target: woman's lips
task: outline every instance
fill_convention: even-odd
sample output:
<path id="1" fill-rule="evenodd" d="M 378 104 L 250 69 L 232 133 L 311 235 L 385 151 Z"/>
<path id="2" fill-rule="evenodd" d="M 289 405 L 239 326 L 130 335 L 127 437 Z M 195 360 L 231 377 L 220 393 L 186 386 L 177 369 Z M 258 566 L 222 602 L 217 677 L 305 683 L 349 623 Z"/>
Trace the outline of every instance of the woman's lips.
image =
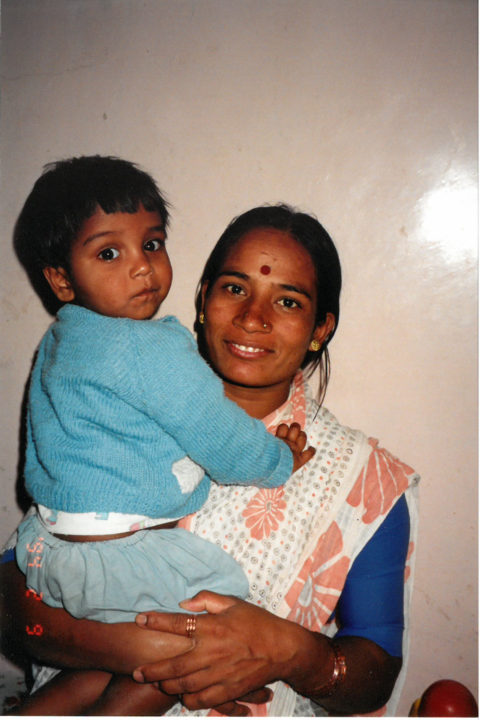
<path id="1" fill-rule="evenodd" d="M 274 351 L 267 348 L 248 344 L 241 344 L 230 341 L 226 341 L 226 344 L 231 354 L 239 358 L 248 359 L 264 357 Z"/>

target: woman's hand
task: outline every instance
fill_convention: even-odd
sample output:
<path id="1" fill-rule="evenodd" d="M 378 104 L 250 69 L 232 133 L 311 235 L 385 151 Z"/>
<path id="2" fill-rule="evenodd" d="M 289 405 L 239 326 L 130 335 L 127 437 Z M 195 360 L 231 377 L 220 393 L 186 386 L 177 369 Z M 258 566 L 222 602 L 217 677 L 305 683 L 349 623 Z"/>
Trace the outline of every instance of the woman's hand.
<path id="1" fill-rule="evenodd" d="M 293 659 L 295 643 L 289 642 L 289 628 L 295 630 L 298 626 L 278 618 L 267 611 L 241 600 L 207 591 L 203 591 L 192 599 L 181 603 L 184 609 L 198 613 L 206 610 L 209 614 L 197 615 L 193 634 L 194 646 L 192 650 L 176 657 L 139 667 L 133 675 L 137 681 L 159 681 L 161 689 L 170 694 L 183 695 L 182 701 L 188 709 L 210 708 L 230 702 L 264 686 L 272 681 L 288 675 L 288 668 Z M 150 630 L 161 630 L 186 637 L 187 615 L 151 612 L 137 616 L 137 624 Z"/>
<path id="2" fill-rule="evenodd" d="M 374 643 L 362 637 L 344 637 L 337 641 L 346 657 L 347 675 L 332 696 L 325 696 L 321 691 L 331 679 L 334 665 L 334 655 L 330 641 L 324 634 L 310 631 L 288 620 L 278 618 L 265 610 L 241 600 L 204 591 L 192 599 L 181 603 L 182 607 L 193 612 L 207 611 L 208 615 L 195 615 L 195 629 L 192 634 L 193 646 L 190 651 L 167 660 L 141 665 L 133 674 L 137 681 L 159 681 L 161 689 L 168 693 L 182 695 L 185 706 L 191 710 L 212 707 L 226 714 L 241 714 L 245 710 L 234 700 L 247 701 L 246 695 L 276 680 L 282 680 L 303 696 L 309 697 L 334 714 L 347 715 L 373 712 L 382 706 L 389 698 L 401 665 L 401 659 L 392 657 Z M 149 630 L 157 630 L 183 637 L 187 635 L 187 615 L 150 612 L 137 616 L 137 624 Z"/>

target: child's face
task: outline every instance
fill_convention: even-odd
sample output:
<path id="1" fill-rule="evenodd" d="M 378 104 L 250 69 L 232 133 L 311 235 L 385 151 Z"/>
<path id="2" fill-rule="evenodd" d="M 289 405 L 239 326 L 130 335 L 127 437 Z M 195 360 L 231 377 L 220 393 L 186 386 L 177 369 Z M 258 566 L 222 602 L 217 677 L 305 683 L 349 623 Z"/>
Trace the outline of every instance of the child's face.
<path id="1" fill-rule="evenodd" d="M 107 214 L 100 208 L 84 222 L 72 246 L 69 273 L 62 269 L 45 268 L 45 275 L 56 295 L 63 302 L 73 302 L 103 315 L 143 320 L 152 318 L 169 292 L 172 279 L 171 265 L 165 247 L 166 234 L 161 217 L 157 212 L 148 212 L 142 206 L 133 214 L 120 212 Z"/>

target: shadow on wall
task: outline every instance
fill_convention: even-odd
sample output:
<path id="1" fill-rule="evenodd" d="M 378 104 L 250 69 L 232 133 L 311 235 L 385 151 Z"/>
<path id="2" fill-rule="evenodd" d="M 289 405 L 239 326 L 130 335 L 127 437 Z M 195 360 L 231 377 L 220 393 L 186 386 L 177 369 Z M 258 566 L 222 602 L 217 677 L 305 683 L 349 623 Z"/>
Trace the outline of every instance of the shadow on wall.
<path id="1" fill-rule="evenodd" d="M 55 316 L 61 304 L 52 292 L 36 259 L 32 257 L 31 249 L 25 245 L 25 240 L 29 235 L 20 231 L 20 215 L 15 225 L 13 236 L 13 246 L 16 256 L 26 272 L 33 289 L 40 299 L 44 307 L 49 314 Z M 27 434 L 27 427 L 26 423 L 28 396 L 31 374 L 36 357 L 36 353 L 32 360 L 28 378 L 24 388 L 21 406 L 20 423 L 18 438 L 18 458 L 15 487 L 17 503 L 22 512 L 26 512 L 32 501 L 25 488 L 24 477 L 25 458 Z"/>
<path id="2" fill-rule="evenodd" d="M 24 477 L 25 458 L 27 435 L 27 421 L 26 423 L 28 397 L 31 375 L 36 356 L 35 353 L 31 366 L 28 378 L 24 388 L 21 406 L 20 423 L 18 438 L 18 458 L 15 487 L 16 497 L 16 503 L 24 514 L 30 506 L 32 501 L 25 488 Z"/>
<path id="3" fill-rule="evenodd" d="M 61 306 L 61 304 L 52 292 L 43 274 L 43 272 L 32 258 L 32 254 L 22 241 L 22 234 L 25 238 L 25 233 L 19 233 L 19 221 L 18 219 L 14 229 L 13 238 L 13 245 L 16 256 L 26 272 L 33 289 L 40 299 L 47 312 L 53 316 L 55 315 Z"/>

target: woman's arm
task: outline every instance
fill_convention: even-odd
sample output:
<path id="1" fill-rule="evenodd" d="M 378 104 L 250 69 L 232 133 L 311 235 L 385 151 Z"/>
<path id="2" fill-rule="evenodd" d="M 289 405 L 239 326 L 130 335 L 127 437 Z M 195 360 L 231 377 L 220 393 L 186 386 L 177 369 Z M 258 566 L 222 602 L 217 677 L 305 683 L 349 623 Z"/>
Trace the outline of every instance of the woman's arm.
<path id="1" fill-rule="evenodd" d="M 154 632 L 146 634 L 133 623 L 106 624 L 85 620 L 76 620 L 65 611 L 48 607 L 31 591 L 27 590 L 24 577 L 13 561 L 0 564 L 0 613 L 2 652 L 18 662 L 29 656 L 44 664 L 70 669 L 99 669 L 128 675 L 139 665 L 186 652 L 192 648 L 192 642 L 189 638 Z"/>
<path id="2" fill-rule="evenodd" d="M 334 666 L 334 652 L 331 641 L 323 634 L 309 631 L 293 622 L 276 617 L 267 611 L 235 598 L 229 598 L 205 591 L 182 606 L 193 611 L 207 610 L 210 614 L 196 617 L 195 648 L 188 654 L 139 668 L 133 677 L 149 681 L 160 680 L 163 691 L 182 695 L 184 704 L 191 709 L 215 706 L 276 680 L 283 680 L 301 694 L 311 698 L 327 709 L 339 714 L 364 713 L 378 709 L 388 700 L 401 665 L 401 660 L 390 656 L 374 643 L 363 638 L 342 638 L 337 642 L 346 658 L 347 674 L 332 697 L 323 697 L 321 690 L 330 680 Z M 146 627 L 185 635 L 185 615 L 149 613 L 138 618 L 146 621 Z"/>

